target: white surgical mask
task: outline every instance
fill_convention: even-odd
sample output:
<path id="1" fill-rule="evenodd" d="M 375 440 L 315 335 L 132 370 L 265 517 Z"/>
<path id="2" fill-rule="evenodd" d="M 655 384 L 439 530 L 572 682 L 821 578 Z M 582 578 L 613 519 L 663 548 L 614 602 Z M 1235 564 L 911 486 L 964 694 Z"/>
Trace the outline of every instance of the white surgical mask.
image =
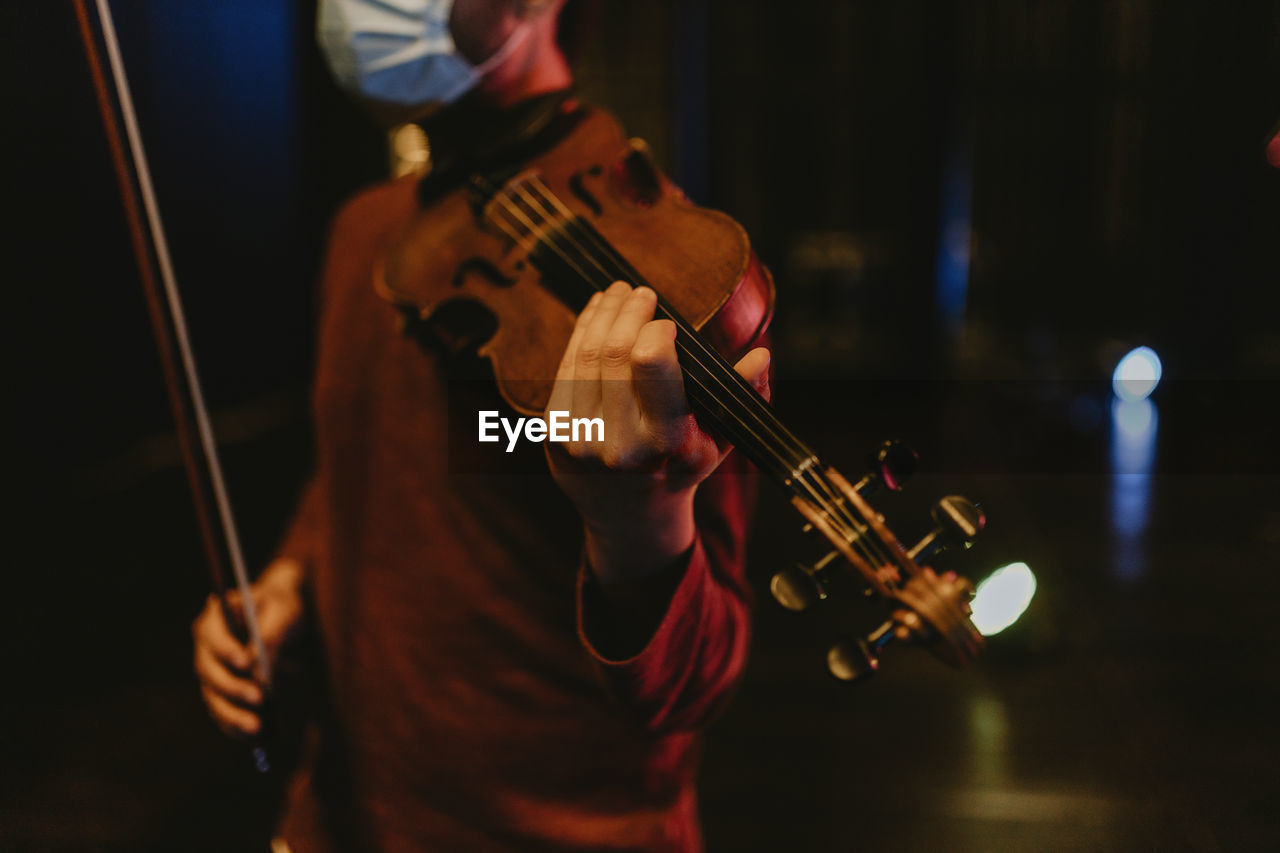
<path id="1" fill-rule="evenodd" d="M 374 101 L 406 107 L 455 101 L 474 87 L 485 74 L 509 56 L 530 33 L 532 21 L 522 21 L 494 54 L 476 67 L 458 52 L 448 27 L 453 0 L 320 0 L 317 29 L 318 41 L 338 82 L 350 92 Z"/>

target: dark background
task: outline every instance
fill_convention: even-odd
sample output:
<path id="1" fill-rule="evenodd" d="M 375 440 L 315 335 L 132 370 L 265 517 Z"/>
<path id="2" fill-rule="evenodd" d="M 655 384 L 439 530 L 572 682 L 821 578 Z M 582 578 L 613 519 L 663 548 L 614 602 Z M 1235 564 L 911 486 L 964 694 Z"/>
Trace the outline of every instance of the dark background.
<path id="1" fill-rule="evenodd" d="M 848 614 L 837 606 L 805 618 L 781 612 L 767 596 L 769 574 L 795 557 L 797 521 L 776 494 L 763 498 L 751 573 L 761 599 L 752 665 L 735 705 L 709 735 L 701 789 L 709 850 L 1266 850 L 1278 835 L 1276 548 L 1280 541 L 1275 395 L 1280 374 L 1280 177 L 1261 153 L 1280 116 L 1280 6 L 1273 2 L 972 1 L 610 2 L 572 11 L 582 93 L 614 110 L 695 199 L 742 220 L 779 282 L 777 405 L 789 423 L 849 474 L 881 437 L 904 437 L 922 453 L 923 474 L 883 506 L 906 538 L 925 531 L 929 502 L 948 491 L 980 497 L 992 521 L 984 542 L 945 563 L 977 578 L 1013 559 L 1029 562 L 1041 583 L 1034 605 L 971 672 L 951 673 L 924 655 L 892 652 L 876 682 L 851 689 L 825 677 L 821 654 Z M 189 623 L 207 591 L 198 538 L 127 233 L 70 3 L 4 4 L 6 321 L 4 670 L 0 720 L 0 848 L 18 850 L 238 850 L 265 836 L 273 794 L 207 723 L 190 671 Z M 326 224 L 343 196 L 386 173 L 383 137 L 328 81 L 313 43 L 311 4 L 246 0 L 115 3 L 120 36 L 250 564 L 268 556 L 308 465 L 307 393 L 317 268 Z M 1145 343 L 1165 361 L 1153 427 L 1128 443 L 1112 422 L 1109 378 L 1118 356 Z"/>

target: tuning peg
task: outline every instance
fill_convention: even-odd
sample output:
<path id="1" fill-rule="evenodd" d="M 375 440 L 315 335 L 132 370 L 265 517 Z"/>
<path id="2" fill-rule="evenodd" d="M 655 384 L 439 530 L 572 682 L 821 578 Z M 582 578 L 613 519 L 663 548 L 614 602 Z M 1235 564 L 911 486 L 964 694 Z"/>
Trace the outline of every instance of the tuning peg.
<path id="1" fill-rule="evenodd" d="M 832 646 L 827 655 L 827 664 L 831 674 L 840 680 L 854 682 L 868 678 L 878 670 L 880 652 L 894 639 L 896 623 L 892 620 L 888 620 L 864 639 L 842 639 Z"/>
<path id="2" fill-rule="evenodd" d="M 959 546 L 967 549 L 986 524 L 985 514 L 976 504 L 961 496 L 946 496 L 931 509 L 931 515 L 937 526 L 922 538 L 908 553 L 912 560 L 919 562 L 926 559 L 943 548 Z"/>
<path id="3" fill-rule="evenodd" d="M 805 610 L 827 597 L 827 591 L 824 576 L 824 569 L 839 556 L 838 552 L 833 550 L 812 566 L 796 564 L 775 574 L 770 583 L 771 592 L 777 602 L 788 609 L 798 612 Z"/>
<path id="4" fill-rule="evenodd" d="M 900 491 L 905 483 L 915 473 L 918 457 L 914 450 L 901 441 L 889 440 L 882 443 L 868 459 L 868 465 L 871 470 L 856 483 L 854 488 L 862 497 L 867 497 L 881 487 L 895 492 Z"/>

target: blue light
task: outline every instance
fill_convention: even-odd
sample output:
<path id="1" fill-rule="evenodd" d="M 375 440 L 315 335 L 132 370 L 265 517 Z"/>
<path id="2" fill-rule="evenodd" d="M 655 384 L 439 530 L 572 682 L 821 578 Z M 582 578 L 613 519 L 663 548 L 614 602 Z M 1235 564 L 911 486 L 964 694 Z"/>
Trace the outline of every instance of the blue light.
<path id="1" fill-rule="evenodd" d="M 1131 351 L 1122 358 L 1115 368 L 1112 384 L 1114 392 L 1121 400 L 1134 401 L 1144 400 L 1152 393 L 1162 377 L 1162 367 L 1160 359 L 1150 347 L 1142 346 Z"/>
<path id="2" fill-rule="evenodd" d="M 1149 516 L 1152 488 L 1152 471 L 1155 459 L 1159 417 L 1154 402 L 1145 398 L 1133 400 L 1117 397 L 1112 399 L 1110 515 L 1113 534 L 1113 571 L 1123 581 L 1136 581 L 1145 574 L 1146 562 L 1145 535 Z"/>
<path id="3" fill-rule="evenodd" d="M 1127 456 L 1134 456 L 1138 448 L 1144 448 L 1140 454 L 1143 460 L 1138 466 L 1145 470 L 1150 468 L 1150 452 L 1148 447 L 1154 434 L 1153 425 L 1157 419 L 1157 414 L 1153 403 L 1144 397 L 1133 399 L 1118 398 L 1112 401 L 1112 414 L 1113 424 L 1117 432 L 1117 444 L 1123 447 Z M 1131 463 L 1121 466 L 1127 472 L 1135 466 Z"/>
<path id="4" fill-rule="evenodd" d="M 940 209 L 940 225 L 935 274 L 935 310 L 944 327 L 953 332 L 959 331 L 963 323 L 966 309 L 970 270 L 972 183 L 972 157 L 962 137 L 952 141 L 943 176 Z"/>

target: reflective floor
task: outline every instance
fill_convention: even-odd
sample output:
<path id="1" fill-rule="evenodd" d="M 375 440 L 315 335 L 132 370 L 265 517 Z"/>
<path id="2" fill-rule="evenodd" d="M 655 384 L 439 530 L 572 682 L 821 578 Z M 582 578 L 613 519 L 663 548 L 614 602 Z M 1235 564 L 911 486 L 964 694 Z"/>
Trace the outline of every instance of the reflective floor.
<path id="1" fill-rule="evenodd" d="M 1273 607 L 1280 598 L 1274 551 L 1280 540 L 1280 502 L 1275 475 L 1171 465 L 1169 473 L 1125 469 L 1104 423 L 1091 446 L 1060 450 L 1087 460 L 1070 473 L 1058 458 L 1020 474 L 951 464 L 941 431 L 921 430 L 922 471 L 904 493 L 881 504 L 904 536 L 925 532 L 927 507 L 939 495 L 959 491 L 981 500 L 992 521 L 975 549 L 936 562 L 978 577 L 998 565 L 1023 559 L 1038 575 L 1038 594 L 1020 623 L 990 640 L 987 654 L 967 672 L 952 671 L 916 649 L 890 649 L 873 681 L 850 687 L 825 675 L 824 650 L 841 631 L 874 626 L 878 614 L 868 602 L 830 600 L 808 615 L 785 612 L 768 598 L 768 576 L 806 547 L 792 512 L 776 494 L 764 493 L 753 558 L 758 620 L 750 672 L 731 708 L 707 737 L 701 810 L 710 851 L 993 850 L 1226 851 L 1270 848 L 1280 833 L 1277 668 Z M 11 662 L 1 723 L 0 848 L 7 850 L 249 850 L 270 821 L 271 789 L 247 773 L 247 759 L 210 730 L 189 674 L 187 622 L 203 596 L 200 564 L 179 473 L 166 469 L 110 488 L 82 489 L 72 507 L 47 498 L 23 519 L 33 572 L 18 583 L 4 632 Z M 287 503 L 293 475 L 304 464 L 289 435 L 275 434 L 229 450 L 232 485 L 258 478 L 257 501 L 271 513 Z M 841 439 L 795 397 L 791 404 L 819 447 Z M 73 535 L 52 512 L 61 509 L 78 515 Z M 78 578 L 76 594 L 60 594 L 62 576 Z M 930 474 L 930 447 L 943 459 Z M 1177 432 L 1168 414 L 1158 428 Z"/>
<path id="2" fill-rule="evenodd" d="M 753 671 L 729 715 L 713 734 L 708 752 L 705 809 L 712 849 L 901 850 L 1267 850 L 1280 833 L 1277 805 L 1276 646 L 1271 627 L 1278 588 L 1274 567 L 1274 480 L 1187 476 L 1154 480 L 1150 531 L 1143 547 L 1149 572 L 1140 580 L 1119 579 L 1111 569 L 1120 550 L 1090 519 L 1112 486 L 1102 476 L 1078 478 L 1005 478 L 980 484 L 990 508 L 1008 504 L 1035 508 L 1036 529 L 1018 536 L 1040 578 L 1038 596 L 1020 624 L 990 640 L 989 654 L 969 672 L 950 672 L 921 654 L 892 653 L 873 682 L 850 687 L 820 680 L 822 644 L 801 639 L 790 615 L 762 607 Z M 1185 531 L 1212 528 L 1192 539 Z"/>

